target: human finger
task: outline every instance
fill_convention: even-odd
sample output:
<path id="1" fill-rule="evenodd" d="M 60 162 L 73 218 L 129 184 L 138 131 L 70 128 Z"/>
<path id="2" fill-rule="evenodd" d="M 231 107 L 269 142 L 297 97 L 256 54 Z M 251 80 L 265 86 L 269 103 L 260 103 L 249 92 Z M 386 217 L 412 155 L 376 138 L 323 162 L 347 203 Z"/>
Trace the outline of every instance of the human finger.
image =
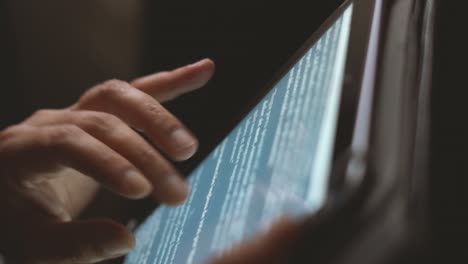
<path id="1" fill-rule="evenodd" d="M 103 112 L 87 111 L 51 110 L 44 110 L 34 115 L 31 119 L 26 122 L 31 125 L 40 126 L 49 125 L 62 125 L 67 124 L 77 126 L 124 157 L 129 161 L 151 182 L 153 190 L 153 195 L 159 202 L 170 204 L 178 204 L 185 200 L 188 194 L 188 188 L 185 182 L 174 167 L 152 146 L 120 119 L 115 116 Z"/>
<path id="2" fill-rule="evenodd" d="M 125 82 L 116 80 L 111 80 L 97 86 L 90 90 L 82 97 L 78 103 L 71 108 L 73 110 L 89 110 L 108 113 L 117 116 L 131 126 L 142 131 L 163 151 L 170 157 L 175 160 L 185 160 L 194 155 L 198 147 L 198 142 L 191 132 L 173 115 L 168 111 L 157 101 L 149 95 L 133 87 L 129 84 Z"/>
<path id="3" fill-rule="evenodd" d="M 58 164 L 70 167 L 87 175 L 93 178 L 115 192 L 130 198 L 140 198 L 146 196 L 151 190 L 151 184 L 142 176 L 140 171 L 131 163 L 126 159 L 110 148 L 75 125 L 63 125 L 40 127 L 35 127 L 27 125 L 22 125 L 3 132 L 2 136 L 7 139 L 0 142 L 0 156 L 5 160 L 9 160 L 12 164 L 21 163 L 17 166 L 24 167 L 26 163 L 29 166 L 48 164 Z"/>
<path id="4" fill-rule="evenodd" d="M 36 223 L 41 228 L 26 228 L 29 233 L 22 232 L 27 238 L 20 247 L 22 252 L 18 258 L 23 258 L 24 263 L 30 263 L 39 264 L 43 263 L 54 264 L 76 264 L 95 263 L 123 256 L 133 249 L 135 245 L 135 239 L 132 233 L 128 229 L 121 225 L 112 221 L 103 219 L 92 220 L 88 220 L 65 222 L 52 222 Z"/>
<path id="5" fill-rule="evenodd" d="M 181 95 L 192 91 L 202 87 L 212 78 L 215 70 L 215 65 L 213 61 L 209 59 L 205 59 L 192 64 L 181 67 L 171 71 L 161 72 L 143 77 L 137 79 L 131 82 L 133 86 L 149 94 L 155 98 L 160 102 L 165 102 L 173 99 Z"/>
<path id="6" fill-rule="evenodd" d="M 288 219 L 282 219 L 274 224 L 266 233 L 262 234 L 235 247 L 210 261 L 209 264 L 286 264 L 290 263 L 290 256 L 292 248 L 300 230 L 300 224 Z"/>

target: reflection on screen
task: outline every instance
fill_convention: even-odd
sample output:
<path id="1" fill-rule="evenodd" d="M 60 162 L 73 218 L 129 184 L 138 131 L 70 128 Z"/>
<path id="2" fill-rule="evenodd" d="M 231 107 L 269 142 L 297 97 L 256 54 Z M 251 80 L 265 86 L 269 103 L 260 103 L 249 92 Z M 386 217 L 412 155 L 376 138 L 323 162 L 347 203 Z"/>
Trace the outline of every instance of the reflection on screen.
<path id="1" fill-rule="evenodd" d="M 190 176 L 191 194 L 184 206 L 177 208 L 160 207 L 137 229 L 137 249 L 126 258 L 126 263 L 202 263 L 208 258 L 229 248 L 239 241 L 265 228 L 283 214 L 295 216 L 313 213 L 323 205 L 327 188 L 327 180 L 330 168 L 338 113 L 343 75 L 352 14 L 351 5 L 328 31 L 311 48 L 207 158 Z"/>

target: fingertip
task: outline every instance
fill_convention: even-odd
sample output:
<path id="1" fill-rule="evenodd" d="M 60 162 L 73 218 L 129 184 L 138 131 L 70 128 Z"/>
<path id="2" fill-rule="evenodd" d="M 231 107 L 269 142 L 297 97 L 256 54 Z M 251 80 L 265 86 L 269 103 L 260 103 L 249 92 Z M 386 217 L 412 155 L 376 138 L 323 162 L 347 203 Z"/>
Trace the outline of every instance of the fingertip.
<path id="1" fill-rule="evenodd" d="M 167 154 L 175 161 L 184 161 L 190 159 L 197 152 L 199 143 L 196 137 L 189 131 L 185 128 L 181 127 L 169 133 L 164 148 Z"/>
<path id="2" fill-rule="evenodd" d="M 133 86 L 151 95 L 161 102 L 165 102 L 176 98 L 179 96 L 205 86 L 214 74 L 216 66 L 213 60 L 206 58 L 191 64 L 177 68 L 171 71 L 161 72 L 136 79 L 131 82 Z"/>
<path id="3" fill-rule="evenodd" d="M 153 196 L 156 201 L 166 204 L 168 206 L 174 207 L 183 204 L 188 197 L 190 192 L 188 184 L 178 175 L 172 175 L 167 177 L 167 179 L 158 186 L 158 190 L 154 190 Z"/>
<path id="4" fill-rule="evenodd" d="M 215 65 L 214 61 L 208 58 L 206 58 L 199 61 L 189 65 L 187 67 L 193 76 L 194 79 L 192 81 L 195 89 L 200 88 L 207 84 L 208 82 L 213 76 L 216 69 L 216 65 Z"/>
<path id="5" fill-rule="evenodd" d="M 216 65 L 213 60 L 212 60 L 208 58 L 206 59 L 204 59 L 201 61 L 204 66 L 207 73 L 207 78 L 210 80 L 216 70 Z"/>
<path id="6" fill-rule="evenodd" d="M 105 259 L 111 259 L 124 256 L 125 255 L 129 253 L 135 248 L 136 242 L 135 238 L 132 236 L 127 238 L 125 242 L 117 241 L 110 241 L 106 247 L 106 254 Z"/>
<path id="7" fill-rule="evenodd" d="M 173 160 L 176 161 L 180 162 L 185 161 L 191 158 L 195 155 L 198 150 L 199 144 L 197 140 L 191 137 L 189 142 L 188 138 L 182 138 L 182 135 L 174 133 L 172 137 L 173 141 L 178 147 L 175 148 L 174 151 L 171 156 L 172 156 Z M 185 144 L 177 144 L 177 142 L 181 143 L 184 139 Z M 179 137 L 180 135 L 180 138 L 176 138 Z"/>
<path id="8" fill-rule="evenodd" d="M 27 250 L 29 258 L 37 260 L 44 260 L 40 263 L 60 262 L 61 263 L 93 263 L 122 256 L 134 249 L 136 243 L 135 238 L 131 231 L 124 226 L 109 219 L 93 219 L 91 220 L 74 221 L 65 223 L 49 223 L 42 228 L 36 237 L 31 237 L 32 242 Z"/>
<path id="9" fill-rule="evenodd" d="M 103 242 L 108 242 L 109 248 L 117 249 L 120 248 L 124 248 L 128 251 L 134 249 L 136 244 L 136 240 L 133 234 L 129 229 L 122 225 L 109 219 L 96 219 L 92 220 L 88 220 L 88 225 L 93 225 L 94 227 L 101 235 Z"/>
<path id="10" fill-rule="evenodd" d="M 107 219 L 103 219 L 101 220 L 92 220 L 95 227 L 99 227 L 99 230 L 95 230 L 100 233 L 100 238 L 94 241 L 95 245 L 91 247 L 91 251 L 95 251 L 96 258 L 102 260 L 111 259 L 123 256 L 127 254 L 135 248 L 136 244 L 136 240 L 132 232 L 122 225 Z"/>
<path id="11" fill-rule="evenodd" d="M 203 69 L 214 71 L 215 69 L 215 64 L 213 60 L 209 58 L 204 58 L 192 64 L 188 65 L 188 67 L 197 68 L 195 67 L 205 68 Z"/>
<path id="12" fill-rule="evenodd" d="M 214 61 L 212 59 L 208 58 L 201 60 L 201 64 L 204 65 L 205 69 L 212 74 L 214 73 L 216 69 L 216 65 Z"/>
<path id="13" fill-rule="evenodd" d="M 184 180 L 179 177 L 172 177 L 168 180 L 167 184 L 172 191 L 171 199 L 168 200 L 167 203 L 168 206 L 179 206 L 183 204 L 185 202 L 189 195 L 190 190 L 187 184 Z"/>
<path id="14" fill-rule="evenodd" d="M 140 173 L 134 170 L 130 170 L 125 173 L 123 177 L 119 188 L 121 194 L 131 199 L 142 199 L 150 195 L 152 191 L 152 187 L 150 182 Z"/>

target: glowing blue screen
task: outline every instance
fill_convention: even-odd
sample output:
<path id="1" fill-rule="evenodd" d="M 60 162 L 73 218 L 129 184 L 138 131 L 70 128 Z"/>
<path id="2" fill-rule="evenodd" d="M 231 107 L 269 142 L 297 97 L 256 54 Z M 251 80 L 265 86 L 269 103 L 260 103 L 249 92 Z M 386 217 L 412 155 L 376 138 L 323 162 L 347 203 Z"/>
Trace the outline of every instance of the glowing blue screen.
<path id="1" fill-rule="evenodd" d="M 328 177 L 332 161 L 333 150 L 352 14 L 352 5 L 343 14 L 281 79 L 273 88 L 204 161 L 193 172 L 189 177 L 191 195 L 183 206 L 176 208 L 163 207 L 156 209 L 136 231 L 137 247 L 127 258 L 125 263 L 155 263 L 159 264 L 178 263 L 204 263 L 207 259 L 228 249 L 241 240 L 249 237 L 266 228 L 282 215 L 299 216 L 314 213 L 323 206 L 327 190 Z"/>

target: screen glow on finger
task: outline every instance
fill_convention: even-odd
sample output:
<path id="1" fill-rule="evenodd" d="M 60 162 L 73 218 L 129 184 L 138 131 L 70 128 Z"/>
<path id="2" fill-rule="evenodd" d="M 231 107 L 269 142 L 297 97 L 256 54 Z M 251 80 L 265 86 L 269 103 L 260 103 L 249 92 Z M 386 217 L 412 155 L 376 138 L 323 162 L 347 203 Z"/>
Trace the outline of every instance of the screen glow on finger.
<path id="1" fill-rule="evenodd" d="M 325 201 L 329 173 L 331 167 L 343 79 L 353 10 L 351 4 L 342 15 L 274 86 L 271 90 L 206 159 L 190 175 L 191 194 L 186 203 L 178 208 L 160 207 L 136 230 L 137 249 L 127 257 L 126 263 L 203 263 L 208 259 L 230 248 L 240 241 L 269 228 L 271 224 L 283 216 L 299 217 L 312 214 L 321 208 Z"/>

